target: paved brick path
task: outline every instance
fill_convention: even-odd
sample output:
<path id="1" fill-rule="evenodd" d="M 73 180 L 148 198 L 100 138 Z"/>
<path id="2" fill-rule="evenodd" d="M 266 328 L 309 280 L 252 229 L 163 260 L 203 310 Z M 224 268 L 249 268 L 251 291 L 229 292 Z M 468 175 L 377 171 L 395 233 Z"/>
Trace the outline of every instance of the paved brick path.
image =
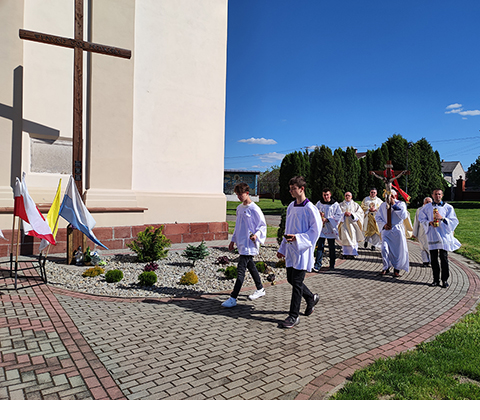
<path id="1" fill-rule="evenodd" d="M 324 398 L 341 385 L 350 374 L 379 357 L 386 357 L 411 348 L 448 328 L 469 311 L 474 309 L 480 298 L 479 266 L 451 252 L 451 285 L 448 289 L 430 288 L 431 269 L 422 267 L 417 244 L 409 243 L 411 271 L 396 279 L 390 276 L 380 277 L 381 261 L 379 253 L 362 249 L 358 260 L 338 260 L 336 270 L 309 275 L 305 283 L 322 298 L 309 318 L 302 316 L 300 324 L 291 330 L 277 329 L 277 321 L 285 319 L 292 290 L 285 280 L 266 288 L 267 296 L 252 303 L 245 298 L 254 283 L 247 283 L 236 308 L 226 309 L 219 305 L 230 292 L 187 299 L 123 299 L 88 296 L 59 289 L 41 283 L 33 269 L 28 273 L 31 277 L 19 279 L 19 288 L 15 292 L 4 263 L 0 285 L 0 399 L 319 399 Z"/>

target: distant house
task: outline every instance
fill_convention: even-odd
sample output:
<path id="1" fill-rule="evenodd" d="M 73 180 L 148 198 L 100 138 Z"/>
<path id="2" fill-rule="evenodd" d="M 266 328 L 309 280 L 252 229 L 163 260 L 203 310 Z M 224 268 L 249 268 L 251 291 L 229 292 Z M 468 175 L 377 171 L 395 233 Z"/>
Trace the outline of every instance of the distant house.
<path id="1" fill-rule="evenodd" d="M 451 195 L 449 198 L 454 201 L 455 197 L 455 188 L 457 184 L 457 180 L 461 178 L 465 181 L 465 172 L 460 162 L 458 161 L 449 161 L 449 162 L 442 160 L 441 163 L 441 168 L 444 179 L 446 180 L 450 188 Z"/>
<path id="2" fill-rule="evenodd" d="M 258 185 L 258 177 L 261 173 L 259 171 L 237 170 L 226 169 L 224 172 L 224 186 L 223 191 L 226 196 L 228 201 L 239 201 L 233 190 L 236 184 L 243 182 L 247 183 L 250 188 L 250 194 L 252 201 L 258 201 L 259 199 L 257 191 Z"/>
<path id="3" fill-rule="evenodd" d="M 461 164 L 461 162 L 457 161 L 448 161 L 441 160 L 441 168 L 444 179 L 451 185 L 456 186 L 456 181 L 460 178 L 465 179 L 465 172 Z"/>

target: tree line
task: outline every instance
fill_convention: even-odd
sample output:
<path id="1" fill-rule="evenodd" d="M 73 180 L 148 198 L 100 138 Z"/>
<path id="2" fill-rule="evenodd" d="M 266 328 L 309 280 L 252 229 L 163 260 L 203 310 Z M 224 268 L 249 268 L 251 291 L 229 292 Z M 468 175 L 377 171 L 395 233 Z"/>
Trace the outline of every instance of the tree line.
<path id="1" fill-rule="evenodd" d="M 385 186 L 382 180 L 370 175 L 370 171 L 384 171 L 387 160 L 391 160 L 395 171 L 410 170 L 410 175 L 404 175 L 398 179 L 399 186 L 410 195 L 410 205 L 415 208 L 422 205 L 424 197 L 431 195 L 434 188 L 440 188 L 446 191 L 448 185 L 442 175 L 439 151 L 434 151 L 426 139 L 422 138 L 416 142 L 409 142 L 400 135 L 395 134 L 375 150 L 368 150 L 363 158 L 358 159 L 354 148 L 349 147 L 345 150 L 339 148 L 333 151 L 328 147 L 324 145 L 317 147 L 312 151 L 297 151 L 287 154 L 283 159 L 278 172 L 280 199 L 283 205 L 288 205 L 292 200 L 288 187 L 288 183 L 291 178 L 298 175 L 303 176 L 307 182 L 307 197 L 314 203 L 321 199 L 323 188 L 330 188 L 333 198 L 339 202 L 343 201 L 345 192 L 350 191 L 357 202 L 368 195 L 372 187 L 376 187 L 381 198 Z"/>

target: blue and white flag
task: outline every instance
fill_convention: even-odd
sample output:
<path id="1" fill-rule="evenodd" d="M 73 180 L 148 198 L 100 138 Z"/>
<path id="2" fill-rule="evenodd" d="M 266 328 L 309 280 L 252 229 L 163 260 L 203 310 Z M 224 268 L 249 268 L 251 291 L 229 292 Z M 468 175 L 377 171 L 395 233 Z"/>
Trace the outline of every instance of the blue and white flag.
<path id="1" fill-rule="evenodd" d="M 95 227 L 96 223 L 84 204 L 79 193 L 72 176 L 70 177 L 59 213 L 59 215 L 72 225 L 74 228 L 79 230 L 87 236 L 90 240 L 106 249 L 109 249 L 99 241 L 93 233 L 92 229 Z"/>

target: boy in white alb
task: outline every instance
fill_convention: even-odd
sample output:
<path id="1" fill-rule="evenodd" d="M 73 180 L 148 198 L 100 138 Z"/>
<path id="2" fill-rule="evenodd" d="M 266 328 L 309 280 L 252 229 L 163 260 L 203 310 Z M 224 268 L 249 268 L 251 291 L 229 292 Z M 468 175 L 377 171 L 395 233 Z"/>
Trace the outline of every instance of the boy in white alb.
<path id="1" fill-rule="evenodd" d="M 292 294 L 289 315 L 285 320 L 279 323 L 279 328 L 291 328 L 299 323 L 299 312 L 302 296 L 306 301 L 307 305 L 304 316 L 310 316 L 319 300 L 319 295 L 312 293 L 304 283 L 305 273 L 312 271 L 315 262 L 314 249 L 322 229 L 322 221 L 319 211 L 305 196 L 305 179 L 298 175 L 289 181 L 290 193 L 295 200 L 288 206 L 285 227 L 285 234 L 277 254 L 277 258 L 285 258 L 287 274 L 287 280 L 292 286 Z"/>
<path id="2" fill-rule="evenodd" d="M 241 202 L 236 211 L 236 222 L 234 232 L 228 250 L 233 251 L 236 242 L 240 257 L 237 269 L 237 279 L 235 283 L 234 288 L 229 299 L 222 303 L 223 307 L 231 308 L 237 305 L 237 299 L 245 277 L 246 269 L 248 269 L 255 283 L 257 290 L 247 298 L 254 300 L 265 295 L 265 292 L 257 269 L 252 256 L 258 255 L 260 244 L 264 244 L 266 239 L 266 223 L 265 218 L 261 210 L 251 199 L 249 195 L 249 186 L 245 183 L 239 183 L 234 187 L 234 191 Z"/>

